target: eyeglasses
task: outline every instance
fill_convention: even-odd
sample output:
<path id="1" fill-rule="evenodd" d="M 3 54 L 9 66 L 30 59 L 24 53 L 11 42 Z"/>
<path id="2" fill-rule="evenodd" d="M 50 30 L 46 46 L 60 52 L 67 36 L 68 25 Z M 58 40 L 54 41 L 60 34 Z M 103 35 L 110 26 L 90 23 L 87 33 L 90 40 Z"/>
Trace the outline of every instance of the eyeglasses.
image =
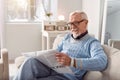
<path id="1" fill-rule="evenodd" d="M 72 26 L 72 25 L 77 27 L 77 25 L 78 27 L 80 23 L 84 21 L 84 19 L 80 21 L 71 22 L 67 23 L 68 28 L 69 27 Z"/>

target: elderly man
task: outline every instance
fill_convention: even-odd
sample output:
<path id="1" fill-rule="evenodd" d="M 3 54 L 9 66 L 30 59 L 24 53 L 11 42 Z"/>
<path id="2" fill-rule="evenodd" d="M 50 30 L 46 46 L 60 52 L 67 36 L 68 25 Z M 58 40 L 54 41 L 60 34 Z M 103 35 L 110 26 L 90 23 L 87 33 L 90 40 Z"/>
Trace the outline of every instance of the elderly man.
<path id="1" fill-rule="evenodd" d="M 70 28 L 70 30 L 71 32 L 65 35 L 64 39 L 61 41 L 56 50 L 60 52 L 55 54 L 56 58 L 59 63 L 65 66 L 69 66 L 72 71 L 74 74 L 65 73 L 63 74 L 58 73 L 48 67 L 42 63 L 37 60 L 33 58 L 31 58 L 25 61 L 21 67 L 18 73 L 15 77 L 14 79 L 17 80 L 82 80 L 83 77 L 86 72 L 92 70 L 100 70 L 100 71 L 105 69 L 107 65 L 107 57 L 104 52 L 102 46 L 101 48 L 100 42 L 96 39 L 92 37 L 88 34 L 87 27 L 88 21 L 87 16 L 84 12 L 80 12 L 77 11 L 73 12 L 72 12 L 69 17 L 69 23 L 67 24 Z"/>

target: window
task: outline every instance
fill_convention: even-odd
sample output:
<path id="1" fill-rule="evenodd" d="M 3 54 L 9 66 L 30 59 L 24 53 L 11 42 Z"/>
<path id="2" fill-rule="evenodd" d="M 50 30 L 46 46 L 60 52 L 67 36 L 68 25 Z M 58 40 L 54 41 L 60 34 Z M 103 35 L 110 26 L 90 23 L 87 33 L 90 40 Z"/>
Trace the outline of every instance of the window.
<path id="1" fill-rule="evenodd" d="M 45 19 L 45 14 L 47 10 L 47 12 L 50 11 L 50 0 L 7 0 L 7 4 L 6 2 L 7 6 L 7 12 L 6 17 L 8 22 L 25 22 L 36 21 L 40 21 L 44 19 Z"/>

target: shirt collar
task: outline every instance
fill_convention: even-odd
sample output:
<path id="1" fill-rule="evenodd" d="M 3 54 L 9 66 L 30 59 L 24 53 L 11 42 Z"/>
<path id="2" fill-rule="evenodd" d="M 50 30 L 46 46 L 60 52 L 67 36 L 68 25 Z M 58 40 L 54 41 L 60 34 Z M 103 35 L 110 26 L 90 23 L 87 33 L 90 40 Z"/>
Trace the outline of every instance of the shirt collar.
<path id="1" fill-rule="evenodd" d="M 74 38 L 72 33 L 71 35 L 74 40 L 78 40 L 85 36 L 87 33 L 88 35 L 88 31 L 87 31 L 83 33 L 82 34 L 75 38 Z"/>

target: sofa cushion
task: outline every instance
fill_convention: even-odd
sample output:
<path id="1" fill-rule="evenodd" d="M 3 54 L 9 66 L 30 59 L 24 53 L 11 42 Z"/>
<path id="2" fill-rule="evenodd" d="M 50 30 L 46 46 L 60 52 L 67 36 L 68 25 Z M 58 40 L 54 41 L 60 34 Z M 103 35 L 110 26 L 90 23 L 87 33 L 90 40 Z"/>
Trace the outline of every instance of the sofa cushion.
<path id="1" fill-rule="evenodd" d="M 120 80 L 120 62 L 119 64 L 120 60 L 120 50 L 119 50 L 115 48 L 109 47 L 104 45 L 103 47 L 106 54 L 107 54 L 108 58 L 108 66 L 106 70 L 104 72 L 103 70 L 104 77 L 103 75 L 103 79 L 108 80 Z"/>
<path id="2" fill-rule="evenodd" d="M 25 56 L 19 56 L 21 57 L 17 57 L 15 60 L 15 64 L 18 69 L 24 61 L 25 60 Z"/>
<path id="3" fill-rule="evenodd" d="M 101 79 L 103 75 L 100 71 L 91 71 L 87 72 L 84 78 L 84 80 L 101 80 Z"/>

